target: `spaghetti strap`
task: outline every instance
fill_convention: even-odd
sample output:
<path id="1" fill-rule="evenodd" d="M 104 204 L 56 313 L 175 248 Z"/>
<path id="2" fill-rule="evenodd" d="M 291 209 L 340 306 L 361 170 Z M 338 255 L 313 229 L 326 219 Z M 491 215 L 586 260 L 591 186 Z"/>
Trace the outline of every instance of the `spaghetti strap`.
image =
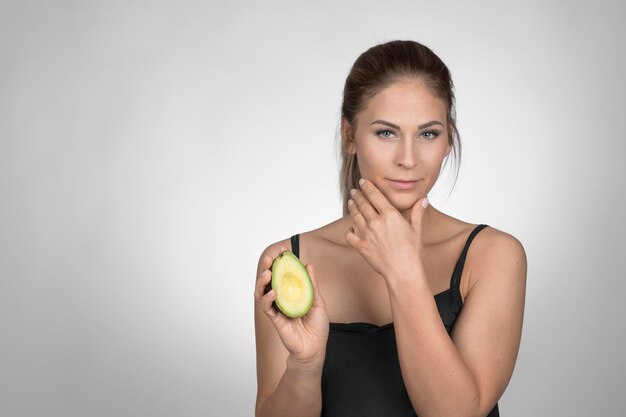
<path id="1" fill-rule="evenodd" d="M 299 258 L 299 234 L 294 234 L 296 235 L 291 236 L 291 240 L 292 252 L 293 253 Z"/>
<path id="2" fill-rule="evenodd" d="M 480 224 L 476 226 L 470 234 L 467 240 L 463 250 L 456 264 L 451 280 L 450 287 L 453 288 L 457 287 L 459 284 L 465 261 L 469 246 L 476 235 L 476 234 L 489 225 L 484 224 Z"/>

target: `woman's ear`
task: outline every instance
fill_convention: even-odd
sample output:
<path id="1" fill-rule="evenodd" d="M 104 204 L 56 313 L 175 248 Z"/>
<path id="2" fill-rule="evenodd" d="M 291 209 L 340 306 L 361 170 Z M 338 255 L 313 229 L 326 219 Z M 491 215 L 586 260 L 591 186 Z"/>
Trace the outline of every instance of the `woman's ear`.
<path id="1" fill-rule="evenodd" d="M 342 117 L 341 122 L 341 128 L 342 140 L 347 151 L 347 153 L 352 154 L 356 153 L 356 147 L 353 136 L 353 130 L 350 124 L 345 117 Z"/>

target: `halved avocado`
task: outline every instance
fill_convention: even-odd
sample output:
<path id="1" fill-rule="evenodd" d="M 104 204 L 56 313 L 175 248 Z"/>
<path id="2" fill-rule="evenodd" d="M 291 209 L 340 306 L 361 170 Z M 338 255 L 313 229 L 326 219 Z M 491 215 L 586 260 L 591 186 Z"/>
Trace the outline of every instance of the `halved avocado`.
<path id="1" fill-rule="evenodd" d="M 314 288 L 308 272 L 304 265 L 295 254 L 287 250 L 275 258 L 271 268 L 272 276 L 270 287 L 275 290 L 276 295 L 275 302 L 276 307 L 286 316 L 292 318 L 304 317 L 310 309 L 314 300 Z"/>

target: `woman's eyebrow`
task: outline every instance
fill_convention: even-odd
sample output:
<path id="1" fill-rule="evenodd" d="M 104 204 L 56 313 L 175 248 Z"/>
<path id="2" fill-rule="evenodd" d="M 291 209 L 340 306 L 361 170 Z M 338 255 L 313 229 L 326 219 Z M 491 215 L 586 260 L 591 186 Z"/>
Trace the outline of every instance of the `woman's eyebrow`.
<path id="1" fill-rule="evenodd" d="M 377 123 L 389 126 L 390 127 L 400 130 L 399 126 L 387 121 L 383 120 L 374 120 L 370 125 Z M 428 122 L 418 126 L 418 129 L 422 129 L 437 124 L 438 124 L 442 126 L 444 125 L 440 122 L 435 120 Z"/>

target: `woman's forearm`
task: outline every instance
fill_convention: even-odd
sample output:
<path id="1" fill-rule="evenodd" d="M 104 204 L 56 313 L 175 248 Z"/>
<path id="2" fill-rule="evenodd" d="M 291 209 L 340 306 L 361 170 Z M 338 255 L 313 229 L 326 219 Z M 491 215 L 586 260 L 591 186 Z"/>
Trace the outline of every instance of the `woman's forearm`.
<path id="1" fill-rule="evenodd" d="M 256 417 L 319 417 L 321 413 L 322 398 L 321 397 L 321 381 L 323 365 L 323 360 L 307 365 L 298 364 L 290 355 L 287 359 L 287 367 L 280 381 L 273 394 L 266 398 L 260 405 L 256 413 Z"/>
<path id="2" fill-rule="evenodd" d="M 479 402 L 477 387 L 469 370 L 451 341 L 442 323 L 429 287 L 424 280 L 405 280 L 390 289 L 390 299 L 402 373 L 408 394 L 417 414 L 421 416 L 474 416 L 478 410 Z"/>

